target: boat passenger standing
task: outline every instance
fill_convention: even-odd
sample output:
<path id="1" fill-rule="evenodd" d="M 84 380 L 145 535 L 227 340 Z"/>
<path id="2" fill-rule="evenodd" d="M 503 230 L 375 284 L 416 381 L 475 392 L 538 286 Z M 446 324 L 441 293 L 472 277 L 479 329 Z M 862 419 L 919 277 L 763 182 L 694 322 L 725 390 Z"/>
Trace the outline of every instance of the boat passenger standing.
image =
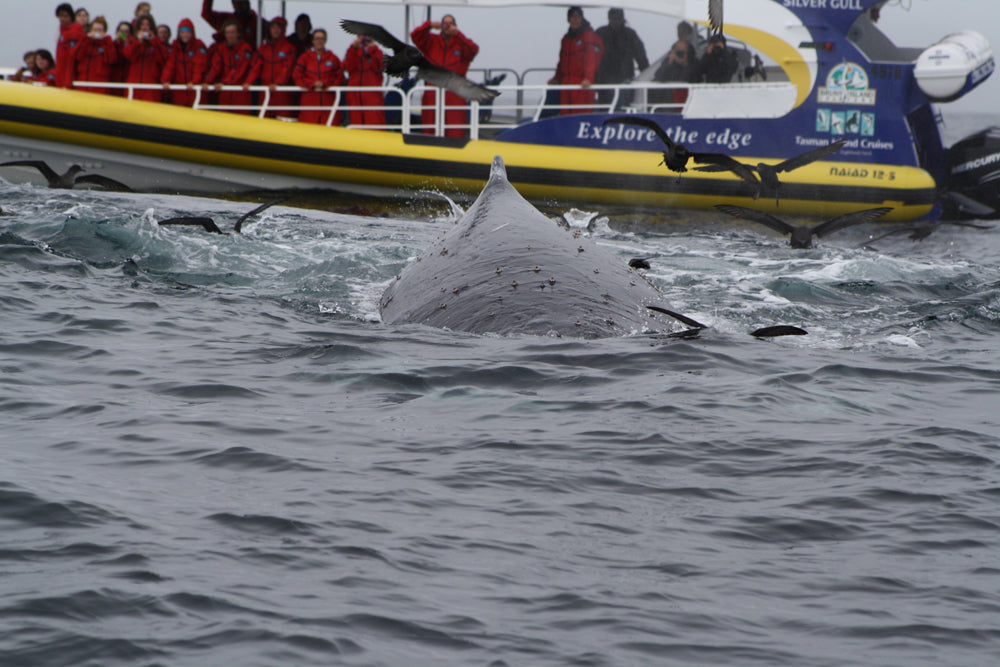
<path id="1" fill-rule="evenodd" d="M 249 0 L 231 0 L 235 12 L 218 12 L 213 10 L 213 0 L 203 0 L 202 17 L 217 32 L 213 37 L 214 41 L 219 42 L 224 41 L 223 24 L 230 19 L 235 19 L 243 40 L 255 50 L 257 46 L 257 26 L 258 18 L 256 12 L 251 10 Z"/>
<path id="2" fill-rule="evenodd" d="M 727 47 L 726 40 L 722 34 L 715 34 L 709 40 L 706 52 L 700 60 L 695 77 L 695 81 L 703 81 L 707 83 L 729 83 L 740 67 L 736 53 Z"/>
<path id="3" fill-rule="evenodd" d="M 593 84 L 602 56 L 604 44 L 586 20 L 580 7 L 575 6 L 568 9 L 567 18 L 570 27 L 562 39 L 559 60 L 554 77 L 549 80 L 549 84 L 570 85 L 579 84 L 580 90 L 560 90 L 560 104 L 564 107 L 568 105 L 588 105 L 595 103 L 595 92 L 589 88 Z M 588 113 L 591 109 L 581 106 L 575 108 L 562 108 L 561 115 Z"/>
<path id="4" fill-rule="evenodd" d="M 347 86 L 366 86 L 381 87 L 383 83 L 383 53 L 370 37 L 359 35 L 349 47 L 343 62 L 344 70 L 349 76 Z M 374 90 L 370 92 L 345 92 L 345 105 L 352 106 L 379 107 L 377 108 L 355 109 L 349 110 L 349 125 L 385 125 L 384 96 L 381 90 Z"/>
<path id="5" fill-rule="evenodd" d="M 90 25 L 90 31 L 87 39 L 83 40 L 76 51 L 76 65 L 75 80 L 94 82 L 107 82 L 111 80 L 112 67 L 118 60 L 118 51 L 112 39 L 107 33 L 107 23 L 105 17 L 97 16 Z M 86 87 L 81 89 L 91 93 L 108 94 L 108 88 Z"/>
<path id="6" fill-rule="evenodd" d="M 294 32 L 288 39 L 291 44 L 296 48 L 296 60 L 306 51 L 310 49 L 312 44 L 312 28 L 311 19 L 308 14 L 302 13 L 296 19 L 294 26 Z"/>
<path id="7" fill-rule="evenodd" d="M 75 55 L 80 43 L 87 37 L 81 24 L 75 22 L 73 7 L 68 3 L 61 3 L 55 11 L 60 24 L 60 34 L 57 44 L 54 76 L 56 85 L 63 88 L 72 88 L 72 83 L 75 70 Z"/>
<path id="8" fill-rule="evenodd" d="M 131 39 L 133 35 L 133 27 L 131 22 L 127 21 L 121 21 L 118 25 L 114 39 L 114 43 L 118 57 L 116 63 L 112 65 L 109 81 L 117 83 L 124 83 L 127 77 L 128 62 L 125 56 L 125 47 Z M 125 93 L 124 89 L 118 88 L 109 90 L 112 95 L 123 96 Z"/>
<path id="9" fill-rule="evenodd" d="M 162 71 L 168 56 L 167 48 L 155 34 L 155 21 L 151 15 L 141 15 L 136 22 L 137 37 L 132 37 L 124 50 L 125 57 L 129 63 L 126 83 L 161 84 Z M 162 90 L 136 89 L 132 99 L 160 102 L 162 98 Z"/>
<path id="10" fill-rule="evenodd" d="M 332 106 L 336 100 L 336 94 L 326 90 L 330 87 L 344 84 L 344 79 L 341 61 L 333 52 L 326 49 L 327 35 L 326 30 L 320 28 L 313 31 L 313 48 L 301 55 L 297 62 L 293 75 L 294 83 L 305 90 L 301 95 L 301 107 L 317 106 L 321 107 Z M 323 109 L 302 109 L 299 114 L 299 122 L 305 123 L 326 124 L 330 118 L 330 111 Z M 340 112 L 334 117 L 332 125 L 340 125 Z"/>
<path id="11" fill-rule="evenodd" d="M 427 21 L 412 31 L 411 36 L 413 43 L 430 62 L 465 77 L 472 61 L 479 52 L 478 45 L 459 31 L 454 16 L 449 14 L 443 16 L 440 22 Z M 444 98 L 445 110 L 445 126 L 466 125 L 470 122 L 467 100 L 447 90 Z M 422 98 L 421 124 L 434 126 L 435 120 L 436 90 L 427 89 Z M 462 137 L 467 134 L 467 129 L 458 127 L 451 127 L 445 130 L 445 136 Z M 433 126 L 423 129 L 424 133 L 434 134 Z M 431 33 L 435 29 L 440 30 L 438 34 Z"/>
<path id="12" fill-rule="evenodd" d="M 223 86 L 241 86 L 246 79 L 254 56 L 253 49 L 243 38 L 239 21 L 231 17 L 223 23 L 222 30 L 225 41 L 219 44 L 205 80 L 213 82 L 217 92 Z M 219 105 L 227 106 L 250 106 L 252 102 L 250 92 L 241 91 L 219 91 Z M 233 111 L 237 113 L 250 114 L 250 110 L 241 109 Z"/>
<path id="13" fill-rule="evenodd" d="M 270 88 L 269 106 L 290 107 L 294 103 L 289 92 L 276 90 L 276 86 L 286 86 L 292 84 L 292 75 L 296 62 L 296 50 L 285 36 L 287 21 L 281 16 L 272 19 L 268 26 L 268 41 L 261 45 L 254 57 L 248 74 L 242 87 L 246 90 L 259 79 L 259 83 Z M 265 115 L 272 118 L 278 116 L 294 116 L 294 110 L 283 109 L 281 110 L 268 110 Z"/>
<path id="14" fill-rule="evenodd" d="M 161 80 L 165 87 L 174 84 L 186 85 L 189 90 L 172 90 L 171 101 L 174 105 L 193 106 L 196 93 L 191 89 L 203 83 L 209 64 L 207 47 L 195 35 L 193 22 L 187 18 L 180 20 L 177 31 L 177 39 L 172 43 L 167 61 L 162 73 Z"/>
<path id="15" fill-rule="evenodd" d="M 629 82 L 635 77 L 635 66 L 641 71 L 649 67 L 649 63 L 643 42 L 632 28 L 627 27 L 623 9 L 618 8 L 608 9 L 608 25 L 597 28 L 596 33 L 602 42 L 604 50 L 600 63 L 596 72 L 594 82 L 598 84 L 609 84 Z M 618 107 L 630 105 L 635 91 L 625 90 L 619 94 Z M 600 90 L 597 94 L 598 101 L 603 104 L 609 104 L 613 98 L 613 90 Z"/>

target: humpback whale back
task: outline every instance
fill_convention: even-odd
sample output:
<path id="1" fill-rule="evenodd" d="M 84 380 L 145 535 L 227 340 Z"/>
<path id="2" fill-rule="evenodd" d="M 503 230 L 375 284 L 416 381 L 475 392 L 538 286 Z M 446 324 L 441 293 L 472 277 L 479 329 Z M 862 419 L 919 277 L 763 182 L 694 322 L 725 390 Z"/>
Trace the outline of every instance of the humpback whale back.
<path id="1" fill-rule="evenodd" d="M 559 335 L 592 338 L 637 333 L 657 328 L 645 305 L 664 305 L 660 292 L 613 251 L 558 226 L 526 201 L 509 182 L 502 159 L 498 155 L 493 161 L 489 181 L 469 211 L 426 253 L 408 265 L 382 295 L 380 306 L 384 323 L 414 323 L 475 333 Z"/>

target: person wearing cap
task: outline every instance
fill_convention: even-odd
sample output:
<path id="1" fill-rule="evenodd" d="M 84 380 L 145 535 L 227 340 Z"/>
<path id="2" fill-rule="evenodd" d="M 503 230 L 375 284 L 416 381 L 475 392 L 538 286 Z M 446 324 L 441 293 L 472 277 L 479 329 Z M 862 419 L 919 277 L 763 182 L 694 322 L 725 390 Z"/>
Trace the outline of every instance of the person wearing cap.
<path id="1" fill-rule="evenodd" d="M 55 85 L 62 88 L 71 88 L 75 71 L 76 52 L 80 45 L 86 38 L 86 34 L 82 25 L 75 21 L 75 16 L 72 6 L 68 3 L 62 3 L 57 8 L 55 14 L 59 21 L 60 27 L 60 34 L 57 42 L 54 71 Z"/>
<path id="2" fill-rule="evenodd" d="M 739 62 L 736 53 L 727 47 L 726 40 L 722 34 L 715 34 L 709 39 L 706 51 L 700 60 L 693 81 L 711 83 L 729 83 L 739 68 Z"/>
<path id="3" fill-rule="evenodd" d="M 465 77 L 472 61 L 479 52 L 479 46 L 459 30 L 454 16 L 446 13 L 439 22 L 427 21 L 412 31 L 411 36 L 413 43 L 430 62 Z M 446 126 L 467 125 L 469 121 L 467 100 L 447 90 L 444 97 Z M 429 89 L 424 92 L 422 100 L 421 124 L 434 126 L 435 119 L 436 90 Z M 462 137 L 468 133 L 464 128 L 449 127 L 445 132 L 445 136 Z M 433 127 L 424 127 L 424 133 L 434 133 Z M 437 35 L 431 30 L 440 30 Z"/>
<path id="4" fill-rule="evenodd" d="M 270 90 L 269 106 L 287 107 L 293 104 L 291 93 L 284 91 L 276 91 L 276 87 L 290 85 L 292 81 L 292 73 L 295 66 L 297 53 L 294 47 L 286 38 L 287 20 L 280 16 L 272 19 L 268 26 L 268 39 L 257 51 L 243 86 L 246 90 L 259 79 L 260 85 L 268 86 Z M 269 110 L 265 113 L 265 117 L 294 116 L 294 111 L 289 109 Z"/>
<path id="5" fill-rule="evenodd" d="M 561 111 L 562 115 L 588 113 L 592 110 L 583 106 L 594 104 L 596 95 L 589 87 L 594 83 L 604 48 L 602 41 L 586 20 L 580 7 L 569 7 L 567 14 L 569 29 L 561 41 L 560 54 L 555 76 L 549 80 L 549 84 L 570 85 L 579 85 L 580 89 L 566 89 L 560 91 L 560 104 L 564 107 Z M 571 104 L 574 108 L 564 108 Z"/>
<path id="6" fill-rule="evenodd" d="M 347 86 L 366 86 L 381 87 L 383 83 L 383 53 L 370 37 L 359 35 L 349 47 L 343 61 L 344 70 L 348 77 Z M 370 91 L 359 91 L 345 92 L 345 104 L 350 107 L 380 107 L 355 109 L 349 111 L 349 125 L 385 125 L 384 97 L 382 91 L 377 89 Z"/>
<path id="7" fill-rule="evenodd" d="M 312 47 L 312 25 L 310 16 L 305 13 L 301 13 L 296 19 L 294 25 L 294 32 L 288 37 L 288 41 L 296 48 L 296 59 Z"/>
<path id="8" fill-rule="evenodd" d="M 185 17 L 178 24 L 177 37 L 173 42 L 160 80 L 166 88 L 171 84 L 186 85 L 188 90 L 174 90 L 170 100 L 174 105 L 193 106 L 195 96 L 194 87 L 202 84 L 209 65 L 208 51 L 204 43 L 195 36 L 193 21 Z"/>
<path id="9" fill-rule="evenodd" d="M 648 67 L 649 63 L 643 42 L 632 28 L 627 27 L 623 9 L 618 8 L 608 9 L 608 25 L 603 26 L 595 31 L 603 43 L 604 51 L 594 81 L 599 84 L 611 84 L 631 81 L 635 75 L 635 66 L 641 71 Z M 606 104 L 612 102 L 614 90 L 599 90 L 597 96 L 599 102 Z M 632 102 L 633 91 L 625 90 L 620 93 L 618 106 L 626 106 Z"/>

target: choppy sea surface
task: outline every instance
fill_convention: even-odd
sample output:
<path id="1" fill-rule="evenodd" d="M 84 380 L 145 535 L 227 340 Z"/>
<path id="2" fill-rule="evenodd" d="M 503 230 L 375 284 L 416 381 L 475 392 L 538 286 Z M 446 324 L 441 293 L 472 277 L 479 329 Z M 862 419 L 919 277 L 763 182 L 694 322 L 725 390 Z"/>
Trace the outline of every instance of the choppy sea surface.
<path id="1" fill-rule="evenodd" d="M 608 340 L 480 336 L 378 322 L 378 296 L 395 274 L 455 221 L 448 204 L 382 217 L 274 206 L 233 237 L 156 225 L 156 220 L 184 214 L 213 216 L 224 228 L 254 203 L 177 196 L 60 191 L 2 182 L 0 191 L 0 366 L 0 665 L 33 665 L 984 665 L 1000 663 L 1000 232 L 944 226 L 919 243 L 900 234 L 863 246 L 885 226 L 855 227 L 798 252 L 764 228 L 714 217 L 649 225 L 599 214 L 587 233 L 627 258 L 652 256 L 650 276 L 675 308 L 713 327 L 691 341 L 638 335 Z M 771 324 L 801 325 L 809 336 L 760 341 L 746 332 Z M 566 211 L 581 226 L 591 212 Z"/>

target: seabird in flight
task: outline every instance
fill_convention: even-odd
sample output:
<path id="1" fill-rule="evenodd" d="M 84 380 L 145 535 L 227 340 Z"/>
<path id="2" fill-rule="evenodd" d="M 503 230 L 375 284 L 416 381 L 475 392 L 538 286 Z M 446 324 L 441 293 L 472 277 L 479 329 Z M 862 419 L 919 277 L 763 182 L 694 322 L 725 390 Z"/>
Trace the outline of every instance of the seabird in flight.
<path id="1" fill-rule="evenodd" d="M 220 229 L 211 217 L 177 217 L 157 222 L 162 226 L 173 226 L 177 225 L 194 226 L 201 226 L 207 232 L 219 234 L 229 234 Z M 260 213 L 270 207 L 288 200 L 290 198 L 286 197 L 279 199 L 273 200 L 259 206 L 240 217 L 235 224 L 232 232 L 236 234 L 241 234 L 242 225 L 249 218 Z"/>
<path id="2" fill-rule="evenodd" d="M 43 161 L 20 160 L 0 163 L 0 167 L 9 166 L 23 166 L 36 168 L 45 178 L 48 182 L 48 187 L 56 189 L 72 189 L 75 185 L 83 183 L 90 183 L 112 191 L 133 192 L 131 188 L 116 180 L 96 174 L 90 174 L 79 176 L 75 175 L 84 170 L 81 166 L 74 164 L 63 174 L 59 175 Z"/>
<path id="3" fill-rule="evenodd" d="M 350 34 L 367 36 L 394 52 L 385 60 L 384 69 L 387 74 L 398 77 L 406 77 L 411 67 L 417 67 L 417 77 L 437 86 L 448 90 L 468 100 L 473 100 L 482 103 L 497 97 L 500 93 L 473 82 L 458 74 L 430 62 L 418 48 L 401 41 L 379 25 L 344 19 L 340 21 L 342 29 Z"/>
<path id="4" fill-rule="evenodd" d="M 760 223 L 782 234 L 790 235 L 790 247 L 800 249 L 812 248 L 812 240 L 814 236 L 819 238 L 852 226 L 875 221 L 893 209 L 888 207 L 873 208 L 841 215 L 816 225 L 792 225 L 768 213 L 738 206 L 724 205 L 720 204 L 715 206 L 719 210 L 734 217 Z"/>
<path id="5" fill-rule="evenodd" d="M 665 146 L 667 150 L 663 151 L 663 164 L 672 171 L 680 173 L 686 172 L 688 160 L 693 160 L 698 163 L 725 164 L 733 159 L 722 154 L 704 153 L 697 153 L 690 151 L 685 145 L 674 142 L 657 123 L 648 119 L 629 115 L 613 117 L 604 121 L 604 125 L 615 123 L 628 124 L 644 127 L 653 131 Z"/>

